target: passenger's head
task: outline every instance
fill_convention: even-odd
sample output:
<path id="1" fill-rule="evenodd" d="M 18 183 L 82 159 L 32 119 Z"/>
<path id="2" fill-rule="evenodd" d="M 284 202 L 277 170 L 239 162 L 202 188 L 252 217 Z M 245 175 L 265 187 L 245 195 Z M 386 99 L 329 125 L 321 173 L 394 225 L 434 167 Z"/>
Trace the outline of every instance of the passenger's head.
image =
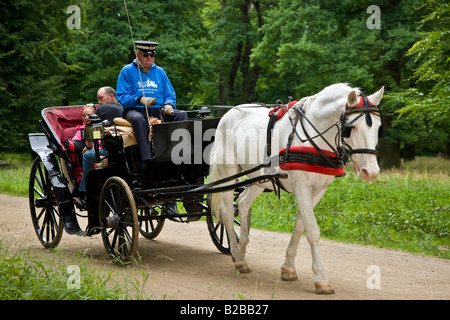
<path id="1" fill-rule="evenodd" d="M 92 114 L 95 114 L 96 110 L 94 105 L 92 104 L 88 104 L 82 108 L 82 114 L 83 124 L 85 125 L 90 123 L 89 118 Z"/>
<path id="2" fill-rule="evenodd" d="M 97 98 L 99 105 L 102 105 L 111 103 L 118 102 L 117 98 L 116 97 L 116 91 L 111 87 L 107 86 L 99 89 L 97 93 Z"/>

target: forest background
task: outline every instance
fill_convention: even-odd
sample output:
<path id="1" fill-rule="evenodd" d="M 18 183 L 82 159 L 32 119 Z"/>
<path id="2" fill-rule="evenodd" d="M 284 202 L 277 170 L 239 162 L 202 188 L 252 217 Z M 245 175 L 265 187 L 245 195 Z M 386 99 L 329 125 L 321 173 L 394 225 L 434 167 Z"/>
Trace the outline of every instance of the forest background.
<path id="1" fill-rule="evenodd" d="M 290 95 L 295 99 L 314 94 L 332 83 L 345 82 L 370 94 L 385 85 L 385 96 L 380 107 L 386 134 L 380 142 L 380 166 L 384 168 L 399 167 L 402 159 L 411 160 L 417 155 L 442 155 L 450 158 L 450 107 L 447 102 L 449 95 L 449 4 L 445 1 L 425 0 L 372 0 L 368 1 L 340 0 L 315 1 L 307 0 L 147 0 L 80 0 L 0 1 L 0 151 L 29 151 L 28 133 L 39 131 L 39 121 L 42 108 L 63 105 L 76 105 L 96 102 L 96 90 L 103 86 L 115 87 L 121 67 L 135 59 L 126 10 L 127 6 L 135 40 L 150 40 L 158 42 L 156 64 L 164 68 L 177 92 L 177 104 L 233 105 L 248 102 L 276 103 L 279 98 L 286 103 Z"/>

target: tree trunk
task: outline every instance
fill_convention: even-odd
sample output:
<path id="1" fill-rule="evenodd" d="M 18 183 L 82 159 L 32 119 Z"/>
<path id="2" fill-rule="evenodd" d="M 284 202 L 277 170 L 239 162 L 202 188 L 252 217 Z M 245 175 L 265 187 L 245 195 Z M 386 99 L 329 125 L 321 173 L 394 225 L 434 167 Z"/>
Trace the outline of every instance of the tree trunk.
<path id="1" fill-rule="evenodd" d="M 381 169 L 400 168 L 401 164 L 400 143 L 398 142 L 382 141 L 380 142 L 379 151 L 378 162 Z"/>
<path id="2" fill-rule="evenodd" d="M 222 75 L 219 76 L 218 91 L 218 104 L 221 105 L 226 105 L 226 92 L 225 81 L 225 77 Z"/>
<path id="3" fill-rule="evenodd" d="M 415 160 L 415 145 L 407 145 L 409 144 L 405 145 L 403 152 L 403 157 L 404 161 L 411 161 Z"/>

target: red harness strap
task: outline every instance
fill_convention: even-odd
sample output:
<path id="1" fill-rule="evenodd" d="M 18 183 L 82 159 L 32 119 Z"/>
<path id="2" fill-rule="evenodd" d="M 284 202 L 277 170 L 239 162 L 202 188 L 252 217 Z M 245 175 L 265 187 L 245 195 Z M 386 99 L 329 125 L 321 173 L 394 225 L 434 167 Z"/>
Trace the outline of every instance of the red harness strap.
<path id="1" fill-rule="evenodd" d="M 280 168 L 283 170 L 300 170 L 304 171 L 336 176 L 343 176 L 345 173 L 344 168 L 340 165 L 338 157 L 332 152 L 326 150 L 322 150 L 326 156 L 330 157 L 332 161 L 336 164 L 335 167 L 331 167 L 329 163 L 325 160 L 315 148 L 311 147 L 298 146 L 294 146 L 289 149 L 288 155 L 286 157 L 286 148 L 279 151 L 280 159 Z"/>
<path id="2" fill-rule="evenodd" d="M 287 105 L 282 106 L 278 106 L 270 110 L 268 115 L 269 117 L 274 113 L 276 113 L 276 120 L 278 120 L 282 118 L 287 112 L 289 109 L 290 108 L 294 106 L 298 101 L 297 100 L 289 102 Z"/>

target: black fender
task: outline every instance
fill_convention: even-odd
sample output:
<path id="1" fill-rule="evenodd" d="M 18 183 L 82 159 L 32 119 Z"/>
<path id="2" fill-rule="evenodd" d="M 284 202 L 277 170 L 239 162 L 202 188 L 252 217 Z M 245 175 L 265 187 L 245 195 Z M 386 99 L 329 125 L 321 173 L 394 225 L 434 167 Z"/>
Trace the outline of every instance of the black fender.
<path id="1" fill-rule="evenodd" d="M 50 181 L 53 187 L 56 202 L 59 208 L 59 211 L 62 218 L 64 228 L 68 234 L 78 234 L 82 233 L 77 220 L 72 195 L 68 188 L 68 182 L 61 172 L 59 164 L 53 152 L 49 147 L 49 143 L 47 138 L 44 133 L 30 133 L 29 138 L 30 146 L 33 151 L 41 160 L 50 177 Z"/>

